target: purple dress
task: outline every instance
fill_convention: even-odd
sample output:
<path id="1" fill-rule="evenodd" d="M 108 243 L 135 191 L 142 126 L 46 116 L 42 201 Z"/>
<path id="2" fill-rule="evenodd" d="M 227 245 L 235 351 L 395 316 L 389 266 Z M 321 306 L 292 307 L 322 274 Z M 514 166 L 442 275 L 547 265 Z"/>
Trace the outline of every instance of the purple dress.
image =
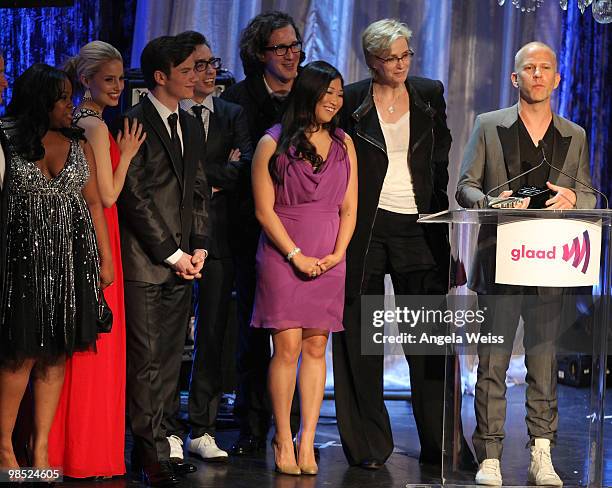
<path id="1" fill-rule="evenodd" d="M 257 274 L 257 285 L 251 326 L 258 328 L 288 329 L 293 328 L 317 328 L 334 332 L 343 330 L 342 322 L 344 299 L 346 263 L 344 259 L 333 268 L 314 279 L 307 278 L 298 272 L 262 231 L 256 256 Z M 345 195 L 350 173 L 350 164 L 348 156 L 342 144 L 333 139 L 327 159 L 319 171 L 315 174 L 310 163 L 300 159 L 290 161 L 286 155 L 279 156 L 276 161 L 278 173 L 282 178 L 282 184 L 275 183 L 275 210 L 289 235 L 305 255 L 318 258 L 331 254 L 334 250 L 339 228 L 339 211 Z M 265 132 L 278 141 L 282 127 L 278 124 Z M 336 133 L 340 140 L 344 140 L 344 132 L 338 128 Z"/>

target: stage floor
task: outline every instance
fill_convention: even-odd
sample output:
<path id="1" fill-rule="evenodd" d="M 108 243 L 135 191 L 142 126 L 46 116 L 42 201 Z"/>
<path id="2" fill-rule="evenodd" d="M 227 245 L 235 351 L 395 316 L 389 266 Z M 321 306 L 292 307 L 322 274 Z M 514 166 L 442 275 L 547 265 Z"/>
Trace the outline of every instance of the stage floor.
<path id="1" fill-rule="evenodd" d="M 392 421 L 396 449 L 384 467 L 376 472 L 347 466 L 341 447 L 335 421 L 334 401 L 325 400 L 316 437 L 321 453 L 318 476 L 295 477 L 276 474 L 273 470 L 273 456 L 269 444 L 266 454 L 256 457 L 231 457 L 227 465 L 207 464 L 197 459 L 189 458 L 198 468 L 197 472 L 185 477 L 179 488 L 195 487 L 268 488 L 311 488 L 328 487 L 357 488 L 380 488 L 403 487 L 407 485 L 424 486 L 441 486 L 441 474 L 428 467 L 421 467 L 418 462 L 419 449 L 418 438 L 412 417 L 411 406 L 407 401 L 395 400 L 386 402 Z M 558 446 L 553 450 L 553 460 L 559 474 L 565 481 L 565 487 L 578 486 L 584 468 L 582 460 L 586 457 L 586 437 L 579 439 L 577 435 L 585 421 L 582 414 L 588 404 L 588 390 L 559 385 L 560 422 Z M 524 403 L 525 385 L 508 388 L 508 408 L 507 437 L 502 465 L 505 486 L 526 486 L 526 474 L 529 461 L 529 451 L 523 448 L 527 438 L 524 416 Z M 116 479 L 100 482 L 71 480 L 60 484 L 69 488 L 86 487 L 113 488 L 142 486 L 128 476 L 124 479 Z M 605 486 L 612 486 L 612 418 L 607 418 L 605 441 L 606 449 Z M 470 437 L 474 427 L 473 397 L 464 396 L 464 429 Z M 236 439 L 239 431 L 232 429 L 218 432 L 217 441 L 221 448 L 229 448 Z M 608 394 L 607 411 L 612 413 L 612 400 Z M 128 438 L 126 457 L 128 464 L 131 439 Z"/>

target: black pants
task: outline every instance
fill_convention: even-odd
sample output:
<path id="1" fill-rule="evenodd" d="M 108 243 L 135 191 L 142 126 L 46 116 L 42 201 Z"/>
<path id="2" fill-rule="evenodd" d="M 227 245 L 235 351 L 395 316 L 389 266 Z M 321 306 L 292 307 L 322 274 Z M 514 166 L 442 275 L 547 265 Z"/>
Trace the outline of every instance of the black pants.
<path id="1" fill-rule="evenodd" d="M 361 355 L 361 330 L 360 297 L 346 297 L 344 316 L 344 332 L 333 335 L 333 357 L 336 412 L 342 445 L 349 464 L 356 465 L 367 459 L 387 460 L 393 450 L 393 440 L 389 416 L 383 400 L 383 357 Z M 379 209 L 367 253 L 362 291 L 363 295 L 379 295 L 383 304 L 385 274 L 390 273 L 396 295 L 437 294 L 446 292 L 421 227 L 416 221 L 416 216 L 396 214 Z M 444 400 L 445 356 L 407 356 L 410 370 L 412 406 L 421 445 L 421 460 L 427 462 L 441 462 Z"/>
<path id="2" fill-rule="evenodd" d="M 265 439 L 271 423 L 271 407 L 267 389 L 267 382 L 268 370 L 271 356 L 270 339 L 270 333 L 268 329 L 259 329 L 250 327 L 251 318 L 254 302 L 256 282 L 256 270 L 255 263 L 256 245 L 248 246 L 246 242 L 242 252 L 235 255 L 238 333 L 237 348 L 237 363 L 238 389 L 234 411 L 240 422 L 240 437 L 251 435 L 259 439 Z M 293 434 L 299 430 L 300 421 L 298 392 L 297 387 L 293 400 L 291 414 L 291 427 Z"/>
<path id="3" fill-rule="evenodd" d="M 127 404 L 137 461 L 146 466 L 162 461 L 167 461 L 169 457 L 169 445 L 165 437 L 181 430 L 174 413 L 178 411 L 178 397 L 177 392 L 183 348 L 185 343 L 185 333 L 189 317 L 192 284 L 174 277 L 159 285 L 125 280 L 127 378 Z"/>
<path id="4" fill-rule="evenodd" d="M 191 438 L 195 439 L 205 434 L 214 435 L 216 418 L 222 393 L 223 361 L 224 354 L 223 347 L 228 324 L 228 315 L 234 277 L 234 266 L 232 258 L 208 258 L 203 269 L 203 276 L 198 282 L 198 304 L 196 312 L 196 324 L 194 352 L 189 391 L 189 400 L 188 407 Z"/>

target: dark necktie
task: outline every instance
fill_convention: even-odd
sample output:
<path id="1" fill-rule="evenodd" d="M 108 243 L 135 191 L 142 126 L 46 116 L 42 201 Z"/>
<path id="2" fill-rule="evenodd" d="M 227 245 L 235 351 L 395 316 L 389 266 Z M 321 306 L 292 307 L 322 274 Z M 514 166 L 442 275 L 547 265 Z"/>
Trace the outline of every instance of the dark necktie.
<path id="1" fill-rule="evenodd" d="M 183 164 L 182 159 L 182 148 L 177 129 L 178 117 L 177 113 L 173 113 L 167 118 L 170 127 L 171 139 L 172 146 L 178 167 L 179 172 L 182 176 L 182 169 Z"/>
<path id="2" fill-rule="evenodd" d="M 193 105 L 192 110 L 195 116 L 199 121 L 202 125 L 204 131 L 204 135 L 205 141 L 207 138 L 208 127 L 207 120 L 204 120 L 203 113 L 203 112 L 205 108 L 203 105 Z"/>
<path id="3" fill-rule="evenodd" d="M 277 115 L 282 113 L 283 111 L 286 99 L 287 99 L 288 93 L 282 92 L 274 92 L 270 94 L 270 95 L 274 109 Z"/>

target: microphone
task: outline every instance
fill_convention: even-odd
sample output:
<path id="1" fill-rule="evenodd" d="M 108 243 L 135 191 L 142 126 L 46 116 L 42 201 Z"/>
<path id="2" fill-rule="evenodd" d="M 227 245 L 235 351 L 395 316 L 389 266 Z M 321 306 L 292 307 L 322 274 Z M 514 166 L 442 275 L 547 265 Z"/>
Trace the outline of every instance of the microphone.
<path id="1" fill-rule="evenodd" d="M 545 149 L 547 148 L 547 144 L 542 140 L 538 141 L 538 145 L 541 149 L 543 157 L 542 163 L 539 166 L 543 163 L 547 165 L 551 168 L 568 177 L 574 181 L 586 187 L 595 192 L 602 197 L 605 201 L 606 209 L 609 209 L 609 204 L 608 199 L 604 193 L 600 191 L 588 184 L 580 180 L 558 168 L 548 162 L 545 153 Z"/>
<path id="2" fill-rule="evenodd" d="M 485 198 L 486 206 L 489 207 L 489 199 L 492 193 L 506 185 L 536 170 L 545 164 L 550 164 L 546 160 L 545 155 L 543 159 L 540 163 L 533 167 L 504 182 L 501 184 L 491 189 L 486 193 Z"/>

